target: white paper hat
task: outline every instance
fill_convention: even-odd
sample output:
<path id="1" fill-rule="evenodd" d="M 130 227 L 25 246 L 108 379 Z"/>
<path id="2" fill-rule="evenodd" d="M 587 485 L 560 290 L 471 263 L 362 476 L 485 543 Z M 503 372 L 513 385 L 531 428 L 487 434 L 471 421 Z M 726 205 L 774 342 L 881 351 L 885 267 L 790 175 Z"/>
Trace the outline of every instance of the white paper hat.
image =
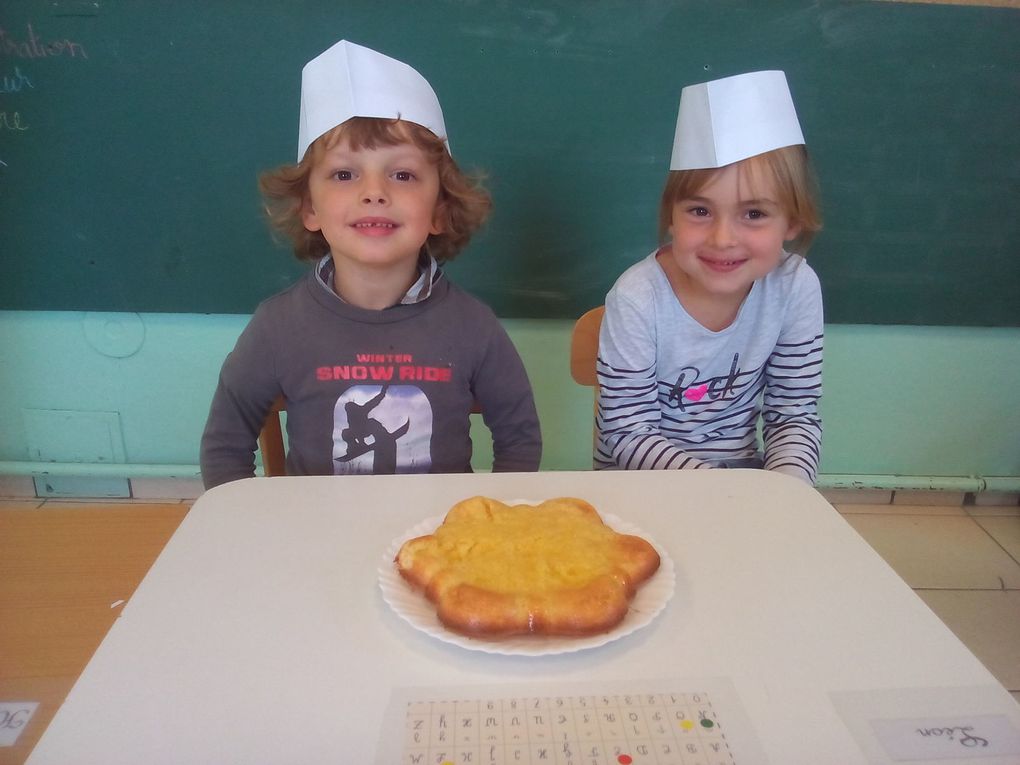
<path id="1" fill-rule="evenodd" d="M 421 125 L 446 141 L 446 130 L 442 112 L 437 96 L 425 78 L 408 65 L 362 46 L 342 40 L 306 64 L 302 72 L 298 157 L 299 163 L 310 144 L 327 132 L 353 117 L 368 117 L 390 119 L 400 118 Z"/>
<path id="2" fill-rule="evenodd" d="M 670 166 L 670 170 L 717 168 L 778 148 L 805 143 L 785 75 L 782 71 L 762 71 L 738 75 L 683 88 L 681 98 Z"/>

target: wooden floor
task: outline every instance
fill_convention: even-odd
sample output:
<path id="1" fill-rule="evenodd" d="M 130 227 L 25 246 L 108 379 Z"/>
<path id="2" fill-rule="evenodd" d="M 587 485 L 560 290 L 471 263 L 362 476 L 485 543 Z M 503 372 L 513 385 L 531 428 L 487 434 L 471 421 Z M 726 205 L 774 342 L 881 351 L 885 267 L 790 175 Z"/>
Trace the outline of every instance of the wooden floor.
<path id="1" fill-rule="evenodd" d="M 19 765 L 23 763 L 131 595 L 190 508 L 190 503 L 136 504 L 103 504 L 44 501 L 0 501 L 0 702 L 39 702 L 39 706 L 12 746 L 0 748 L 0 765 Z M 130 533 L 131 544 L 124 544 L 125 530 Z M 21 516 L 32 513 L 30 526 Z"/>
<path id="2" fill-rule="evenodd" d="M 189 509 L 190 501 L 159 503 L 0 500 L 0 703 L 38 701 L 40 706 L 13 746 L 0 747 L 0 765 L 19 765 L 23 763 L 123 607 Z M 982 507 L 932 503 L 929 495 L 894 497 L 867 504 L 829 497 L 837 509 L 1020 702 L 1020 506 Z M 15 528 L 21 513 L 32 513 L 36 538 L 29 539 Z M 139 541 L 126 550 L 117 537 L 129 522 L 132 538 Z"/>

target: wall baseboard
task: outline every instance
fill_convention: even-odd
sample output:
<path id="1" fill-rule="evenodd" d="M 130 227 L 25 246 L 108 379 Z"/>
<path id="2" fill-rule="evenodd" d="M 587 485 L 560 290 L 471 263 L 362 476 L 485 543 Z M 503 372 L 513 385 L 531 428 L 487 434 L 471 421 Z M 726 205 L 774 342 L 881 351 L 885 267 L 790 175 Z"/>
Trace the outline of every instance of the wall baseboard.
<path id="1" fill-rule="evenodd" d="M 57 463 L 46 463 L 22 461 L 0 462 L 0 492 L 7 486 L 29 486 L 40 482 L 31 480 L 48 478 L 125 480 L 131 482 L 131 496 L 141 498 L 194 498 L 201 494 L 201 480 L 198 466 L 192 465 Z M 819 474 L 816 484 L 818 489 L 824 491 L 846 490 L 855 492 L 877 492 L 908 491 L 957 492 L 967 494 L 1005 494 L 1020 493 L 1020 476 L 993 476 L 987 477 L 957 476 L 861 475 Z M 8 496 L 40 496 L 33 491 L 31 495 L 20 494 Z M 187 489 L 183 495 L 172 493 Z M 17 481 L 21 478 L 27 478 L 27 483 Z"/>

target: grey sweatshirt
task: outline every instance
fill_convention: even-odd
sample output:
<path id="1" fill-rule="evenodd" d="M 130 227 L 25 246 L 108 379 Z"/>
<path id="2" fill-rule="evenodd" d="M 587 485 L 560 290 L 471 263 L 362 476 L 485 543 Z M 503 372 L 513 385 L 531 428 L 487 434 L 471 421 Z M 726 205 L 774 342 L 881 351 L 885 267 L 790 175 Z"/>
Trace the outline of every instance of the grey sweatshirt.
<path id="1" fill-rule="evenodd" d="M 254 475 L 254 453 L 260 428 L 274 399 L 281 394 L 286 400 L 288 445 L 287 470 L 290 475 L 336 475 L 360 473 L 470 472 L 471 451 L 469 412 L 477 401 L 493 437 L 494 471 L 537 471 L 541 454 L 541 434 L 530 385 L 521 359 L 492 310 L 441 276 L 423 302 L 376 311 L 352 307 L 325 290 L 311 271 L 304 280 L 260 304 L 223 366 L 201 443 L 201 470 L 206 488 Z"/>

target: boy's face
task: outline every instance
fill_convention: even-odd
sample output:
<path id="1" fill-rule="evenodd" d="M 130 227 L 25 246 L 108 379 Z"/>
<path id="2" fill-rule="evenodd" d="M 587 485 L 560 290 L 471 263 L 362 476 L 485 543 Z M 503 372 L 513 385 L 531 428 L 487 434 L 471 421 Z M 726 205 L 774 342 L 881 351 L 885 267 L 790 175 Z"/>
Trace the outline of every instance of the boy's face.
<path id="1" fill-rule="evenodd" d="M 673 207 L 672 215 L 670 256 L 683 276 L 683 287 L 694 296 L 740 303 L 748 293 L 753 282 L 778 266 L 784 242 L 796 238 L 800 227 L 792 223 L 778 200 L 772 179 L 758 178 L 751 182 L 738 163 L 721 169 L 715 177 L 691 198 L 679 200 Z"/>
<path id="2" fill-rule="evenodd" d="M 429 235 L 442 233 L 436 215 L 439 186 L 438 170 L 427 158 L 424 152 L 412 143 L 353 150 L 345 138 L 321 154 L 314 161 L 309 177 L 309 197 L 303 206 L 302 219 L 307 230 L 321 232 L 330 246 L 332 256 L 339 266 L 384 270 L 401 270 L 416 262 L 420 250 Z"/>

